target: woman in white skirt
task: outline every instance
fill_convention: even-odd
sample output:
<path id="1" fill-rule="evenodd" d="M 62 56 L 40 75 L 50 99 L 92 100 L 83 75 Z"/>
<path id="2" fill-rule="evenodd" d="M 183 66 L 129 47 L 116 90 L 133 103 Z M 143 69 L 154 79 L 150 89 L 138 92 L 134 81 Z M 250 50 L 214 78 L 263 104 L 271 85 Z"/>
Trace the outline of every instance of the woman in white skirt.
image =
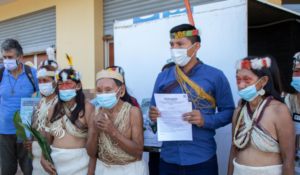
<path id="1" fill-rule="evenodd" d="M 52 105 L 57 103 L 58 98 L 57 95 L 57 84 L 55 80 L 55 71 L 59 70 L 59 66 L 55 60 L 54 55 L 54 48 L 48 48 L 47 53 L 49 60 L 44 61 L 40 63 L 39 69 L 37 75 L 39 86 L 39 91 L 33 94 L 32 97 L 41 98 L 38 103 L 38 107 L 34 113 L 32 120 L 32 127 L 39 131 L 45 138 L 45 125 L 47 121 L 48 113 L 49 110 Z M 32 175 L 48 175 L 48 173 L 44 171 L 44 169 L 41 164 L 41 160 L 42 150 L 39 145 L 35 138 L 33 138 L 33 142 L 24 142 L 24 147 L 30 152 L 32 152 L 33 158 L 32 162 L 33 168 Z"/>
<path id="2" fill-rule="evenodd" d="M 294 174 L 295 140 L 295 132 L 294 125 L 287 107 L 283 102 L 281 97 L 280 78 L 276 62 L 273 58 L 267 58 L 248 57 L 238 61 L 236 65 L 237 72 L 236 77 L 238 89 L 238 93 L 242 99 L 241 106 L 237 107 L 233 114 L 232 123 L 233 144 L 232 146 L 229 160 L 228 175 L 269 175 Z"/>
<path id="3" fill-rule="evenodd" d="M 59 92 L 57 104 L 51 107 L 49 113 L 49 121 L 47 124 L 50 128 L 48 133 L 46 133 L 46 138 L 51 148 L 51 157 L 54 163 L 54 165 L 47 161 L 43 154 L 41 162 L 46 172 L 52 175 L 56 174 L 53 169 L 60 175 L 90 175 L 94 174 L 94 168 L 89 169 L 90 158 L 87 153 L 85 147 L 87 139 L 86 139 L 88 131 L 88 121 L 91 114 L 94 110 L 94 106 L 86 100 L 83 93 L 81 80 L 82 76 L 82 73 L 73 69 L 72 64 L 72 58 L 67 56 L 70 66 L 68 69 L 64 69 L 56 75 L 56 80 L 57 78 Z"/>

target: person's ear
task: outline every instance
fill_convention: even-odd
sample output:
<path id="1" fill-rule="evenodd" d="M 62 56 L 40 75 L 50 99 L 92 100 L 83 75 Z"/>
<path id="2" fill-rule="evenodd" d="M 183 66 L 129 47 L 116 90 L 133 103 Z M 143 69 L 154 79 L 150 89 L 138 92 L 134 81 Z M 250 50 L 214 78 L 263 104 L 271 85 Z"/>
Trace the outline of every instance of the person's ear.
<path id="1" fill-rule="evenodd" d="M 126 88 L 124 84 L 121 86 L 120 93 L 120 97 L 122 97 L 126 94 L 125 93 Z"/>
<path id="2" fill-rule="evenodd" d="M 54 89 L 57 85 L 57 83 L 54 79 L 52 86 Z"/>
<path id="3" fill-rule="evenodd" d="M 200 42 L 196 42 L 194 48 L 195 48 L 195 52 L 196 52 L 200 49 L 201 45 Z"/>
<path id="4" fill-rule="evenodd" d="M 78 83 L 77 86 L 76 92 L 77 91 L 79 91 L 82 87 L 82 83 Z"/>
<path id="5" fill-rule="evenodd" d="M 23 55 L 20 55 L 18 61 L 19 64 L 23 58 Z"/>
<path id="6" fill-rule="evenodd" d="M 268 76 L 264 76 L 261 81 L 262 81 L 262 87 L 265 87 L 268 82 L 269 78 Z"/>

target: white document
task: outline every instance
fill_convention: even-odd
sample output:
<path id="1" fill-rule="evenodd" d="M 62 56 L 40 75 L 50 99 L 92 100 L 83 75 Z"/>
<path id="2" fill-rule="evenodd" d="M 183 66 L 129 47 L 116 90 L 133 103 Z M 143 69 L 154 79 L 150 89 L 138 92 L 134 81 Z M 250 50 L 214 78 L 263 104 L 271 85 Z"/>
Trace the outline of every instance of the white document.
<path id="1" fill-rule="evenodd" d="M 191 104 L 188 100 L 188 98 L 186 94 L 154 94 L 157 108 L 158 108 L 161 113 L 161 117 L 157 117 L 158 135 L 158 141 L 191 141 L 193 140 L 192 133 L 192 125 L 186 121 L 183 121 L 183 119 L 182 115 L 186 113 L 191 112 Z"/>

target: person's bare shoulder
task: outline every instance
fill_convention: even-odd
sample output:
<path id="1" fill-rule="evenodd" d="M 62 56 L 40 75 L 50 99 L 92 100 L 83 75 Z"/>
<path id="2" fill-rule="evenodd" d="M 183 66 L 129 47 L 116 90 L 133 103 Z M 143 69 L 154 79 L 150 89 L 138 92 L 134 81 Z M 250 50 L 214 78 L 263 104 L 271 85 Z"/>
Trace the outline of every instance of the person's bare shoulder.
<path id="1" fill-rule="evenodd" d="M 85 102 L 85 106 L 86 110 L 90 110 L 94 111 L 95 107 L 93 104 L 86 100 Z"/>
<path id="2" fill-rule="evenodd" d="M 272 100 L 269 105 L 266 109 L 267 110 L 273 114 L 275 120 L 284 120 L 289 119 L 290 121 L 291 117 L 288 107 L 283 103 L 277 100 Z"/>
<path id="3" fill-rule="evenodd" d="M 140 120 L 143 121 L 143 116 L 141 111 L 142 110 L 137 107 L 133 106 L 132 106 L 130 111 L 131 121 L 134 122 L 139 122 Z"/>

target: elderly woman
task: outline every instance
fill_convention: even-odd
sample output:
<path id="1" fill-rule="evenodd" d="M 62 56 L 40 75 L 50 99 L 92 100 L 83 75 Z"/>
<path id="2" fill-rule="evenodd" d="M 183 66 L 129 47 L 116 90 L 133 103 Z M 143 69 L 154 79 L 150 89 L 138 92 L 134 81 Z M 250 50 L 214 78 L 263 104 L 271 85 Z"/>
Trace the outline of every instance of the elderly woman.
<path id="1" fill-rule="evenodd" d="M 40 97 L 40 93 L 43 98 L 39 100 L 37 109 L 34 113 L 32 121 L 32 127 L 39 131 L 45 138 L 45 123 L 47 122 L 47 118 L 48 112 L 52 104 L 56 104 L 58 99 L 57 94 L 57 89 L 56 91 L 57 84 L 55 80 L 55 73 L 59 68 L 59 66 L 55 60 L 54 55 L 54 48 L 47 48 L 47 54 L 50 59 L 40 63 L 39 69 L 37 75 L 39 86 L 39 90 L 31 96 L 34 97 Z M 33 170 L 32 175 L 49 175 L 44 170 L 40 162 L 41 160 L 42 150 L 36 140 L 36 138 L 33 138 L 33 142 L 24 142 L 24 146 L 27 150 L 33 154 L 33 162 L 32 160 Z"/>
<path id="2" fill-rule="evenodd" d="M 59 175 L 69 174 L 76 175 L 82 175 L 93 174 L 93 170 L 89 171 L 89 163 L 90 159 L 85 148 L 87 139 L 86 139 L 88 131 L 88 121 L 91 114 L 94 110 L 94 106 L 90 103 L 86 101 L 83 93 L 81 81 L 82 73 L 73 69 L 72 64 L 72 58 L 67 56 L 70 67 L 61 71 L 56 77 L 58 82 L 59 95 L 57 104 L 51 107 L 49 113 L 49 121 L 46 125 L 50 127 L 50 132 L 46 134 L 46 138 L 51 147 L 51 155 L 54 165 L 53 165 L 47 161 L 44 155 L 41 162 L 46 172 L 50 174 L 55 174 L 54 168 Z"/>
<path id="3" fill-rule="evenodd" d="M 292 116 L 293 119 L 295 115 L 300 116 L 300 108 L 299 104 L 300 100 L 300 60 L 300 52 L 299 52 L 294 55 L 294 58 L 293 73 L 292 82 L 291 84 L 294 88 L 294 93 L 288 94 L 287 95 L 285 98 L 285 102 L 288 107 L 290 112 Z M 295 163 L 298 170 L 300 166 L 300 162 L 299 159 L 300 155 L 298 151 L 300 149 L 300 145 L 299 144 L 300 141 L 299 132 L 296 136 L 296 142 L 297 140 L 296 149 L 297 154 L 296 157 L 296 161 Z M 300 175 L 300 171 L 299 170 L 295 172 L 296 175 Z"/>
<path id="4" fill-rule="evenodd" d="M 141 111 L 139 108 L 132 106 L 129 102 L 121 100 L 125 96 L 126 89 L 124 83 L 124 78 L 122 74 L 123 70 L 119 67 L 117 68 L 110 68 L 107 70 L 103 70 L 98 73 L 96 77 L 96 90 L 98 102 L 99 102 L 101 107 L 95 110 L 94 119 L 89 121 L 89 125 L 92 129 L 88 132 L 87 150 L 89 155 L 94 158 L 98 157 L 96 168 L 95 175 L 146 175 L 146 167 L 145 163 L 142 159 L 143 147 L 143 120 Z"/>
<path id="5" fill-rule="evenodd" d="M 236 69 L 237 67 L 236 77 L 238 89 L 238 93 L 242 99 L 241 105 L 235 109 L 232 120 L 233 144 L 230 152 L 228 175 L 243 175 L 266 174 L 274 175 L 289 174 L 294 174 L 295 140 L 295 132 L 293 123 L 288 109 L 281 98 L 280 79 L 276 61 L 271 58 L 266 58 L 248 57 L 237 62 Z"/>

